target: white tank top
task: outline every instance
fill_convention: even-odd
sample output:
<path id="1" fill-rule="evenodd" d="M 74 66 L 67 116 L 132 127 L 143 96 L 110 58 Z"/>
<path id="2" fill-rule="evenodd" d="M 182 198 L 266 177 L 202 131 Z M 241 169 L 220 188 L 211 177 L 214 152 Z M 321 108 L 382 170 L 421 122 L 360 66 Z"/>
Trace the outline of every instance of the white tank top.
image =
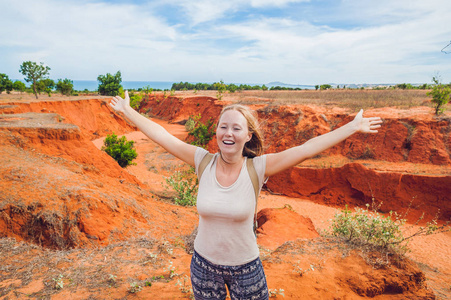
<path id="1" fill-rule="evenodd" d="M 253 222 L 255 210 L 255 195 L 253 186 L 247 169 L 245 160 L 237 180 L 231 185 L 227 187 L 221 186 L 216 178 L 216 167 L 219 156 L 218 152 L 206 167 L 200 180 L 197 201 L 197 208 L 199 215 L 198 233 L 194 243 L 194 248 L 197 253 L 214 264 L 230 266 L 242 265 L 255 259 L 260 255 L 253 229 Z M 259 188 L 262 188 L 266 164 L 266 155 L 253 158 L 253 162 L 259 181 Z M 205 149 L 198 147 L 195 154 L 195 165 L 197 174 L 200 162 L 208 152 Z"/>

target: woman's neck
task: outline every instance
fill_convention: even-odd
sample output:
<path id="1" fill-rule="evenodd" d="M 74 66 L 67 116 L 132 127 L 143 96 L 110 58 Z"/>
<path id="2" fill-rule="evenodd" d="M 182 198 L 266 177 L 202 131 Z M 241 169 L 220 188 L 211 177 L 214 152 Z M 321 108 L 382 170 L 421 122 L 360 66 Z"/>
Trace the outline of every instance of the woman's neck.
<path id="1" fill-rule="evenodd" d="M 224 154 L 220 152 L 219 155 L 220 156 L 219 163 L 224 169 L 224 167 L 227 168 L 237 166 L 241 166 L 243 162 L 244 158 L 242 155 L 230 156 L 224 155 Z"/>

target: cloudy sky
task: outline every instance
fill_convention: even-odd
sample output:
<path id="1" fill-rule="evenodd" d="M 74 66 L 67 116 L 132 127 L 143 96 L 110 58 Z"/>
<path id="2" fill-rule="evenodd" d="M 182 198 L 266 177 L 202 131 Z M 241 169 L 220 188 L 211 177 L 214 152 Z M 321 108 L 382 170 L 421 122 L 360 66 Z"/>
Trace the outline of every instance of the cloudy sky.
<path id="1" fill-rule="evenodd" d="M 0 71 L 15 79 L 24 77 L 17 71 L 24 60 L 43 62 L 51 68 L 50 79 L 67 78 L 74 80 L 96 80 L 97 75 L 121 71 L 123 81 L 168 81 L 211 82 L 223 80 L 227 83 L 250 83 L 261 84 L 277 81 L 294 84 L 353 83 L 431 83 L 431 77 L 439 73 L 444 83 L 451 82 L 451 55 L 440 51 L 451 42 L 451 1 L 447 0 L 233 0 L 64 0 L 0 0 Z M 451 46 L 444 50 L 451 52 Z"/>

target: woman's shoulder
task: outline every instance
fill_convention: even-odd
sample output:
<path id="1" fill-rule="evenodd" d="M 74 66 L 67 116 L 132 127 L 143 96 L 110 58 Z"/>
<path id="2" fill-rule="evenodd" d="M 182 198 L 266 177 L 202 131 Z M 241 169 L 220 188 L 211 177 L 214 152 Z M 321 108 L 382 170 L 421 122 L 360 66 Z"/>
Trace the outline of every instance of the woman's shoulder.
<path id="1" fill-rule="evenodd" d="M 198 169 L 200 165 L 204 159 L 209 153 L 213 159 L 216 154 L 217 156 L 217 153 L 213 154 L 206 150 L 206 149 L 199 147 L 197 147 L 195 154 L 195 162 L 196 174 L 198 171 Z"/>
<path id="2" fill-rule="evenodd" d="M 252 159 L 253 164 L 256 171 L 259 176 L 259 177 L 263 177 L 265 172 L 266 166 L 266 154 L 258 156 L 257 156 L 253 158 Z"/>

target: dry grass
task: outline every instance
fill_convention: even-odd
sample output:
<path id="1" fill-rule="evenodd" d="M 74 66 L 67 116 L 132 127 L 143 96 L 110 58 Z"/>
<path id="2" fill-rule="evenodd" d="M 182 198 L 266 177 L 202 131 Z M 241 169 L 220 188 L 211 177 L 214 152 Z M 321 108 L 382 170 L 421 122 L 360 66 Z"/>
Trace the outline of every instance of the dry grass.
<path id="1" fill-rule="evenodd" d="M 14 290 L 17 297 L 48 298 L 57 293 L 62 289 L 74 291 L 80 290 L 87 290 L 94 295 L 98 293 L 103 294 L 110 288 L 122 285 L 130 286 L 134 284 L 143 287 L 148 283 L 159 281 L 172 281 L 172 272 L 168 268 L 172 254 L 172 245 L 168 242 L 158 241 L 150 237 L 142 236 L 106 246 L 92 249 L 50 250 L 41 247 L 7 238 L 0 239 L 0 283 L 13 281 L 17 282 L 0 288 L 0 298 Z M 19 290 L 37 280 L 42 280 L 44 288 L 34 293 L 28 295 L 22 294 Z M 153 274 L 142 281 L 131 274 L 147 274 Z M 24 256 L 29 259 L 23 260 Z"/>
<path id="2" fill-rule="evenodd" d="M 233 93 L 229 92 L 223 95 L 223 100 L 226 101 L 238 102 L 244 104 L 273 104 L 278 105 L 301 104 L 312 104 L 316 105 L 346 108 L 356 111 L 361 108 L 365 109 L 372 108 L 390 107 L 407 108 L 424 105 L 432 107 L 430 103 L 430 98 L 426 94 L 429 90 L 404 90 L 398 89 L 376 90 L 364 89 L 366 90 L 335 89 L 319 91 L 313 90 L 289 91 L 277 91 L 273 90 L 263 91 L 241 91 Z M 180 97 L 199 96 L 205 96 L 216 97 L 216 91 L 199 91 L 195 94 L 191 91 L 178 91 L 175 95 Z"/>
<path id="3" fill-rule="evenodd" d="M 365 109 L 370 108 L 391 107 L 408 108 L 423 105 L 429 105 L 429 102 L 426 90 L 335 90 L 317 91 L 313 90 L 293 91 L 255 91 L 238 93 L 238 97 L 244 104 L 252 104 L 261 103 L 261 99 L 265 99 L 278 104 L 312 104 L 319 105 L 334 106 L 356 110 L 361 108 Z"/>

